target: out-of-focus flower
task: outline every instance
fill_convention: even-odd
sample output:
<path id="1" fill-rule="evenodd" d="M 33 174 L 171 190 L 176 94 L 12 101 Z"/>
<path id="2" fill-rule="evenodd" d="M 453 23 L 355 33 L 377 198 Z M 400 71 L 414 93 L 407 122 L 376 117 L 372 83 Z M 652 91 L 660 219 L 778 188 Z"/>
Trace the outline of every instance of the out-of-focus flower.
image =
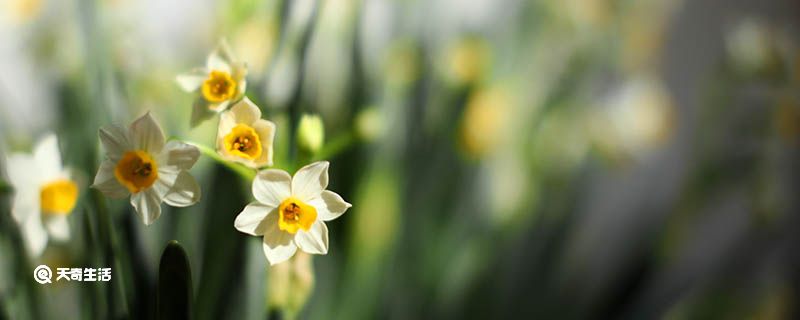
<path id="1" fill-rule="evenodd" d="M 613 8 L 611 1 L 603 0 L 559 0 L 557 1 L 550 1 L 544 2 L 553 12 L 553 14 L 566 22 L 579 31 L 595 33 L 606 28 L 612 19 Z"/>
<path id="2" fill-rule="evenodd" d="M 270 308 L 281 310 L 290 315 L 286 317 L 291 318 L 301 311 L 312 291 L 314 284 L 313 262 L 312 256 L 303 252 L 299 252 L 291 259 L 286 263 L 279 264 L 271 267 L 269 275 L 268 288 L 268 304 Z"/>
<path id="3" fill-rule="evenodd" d="M 302 115 L 298 125 L 297 138 L 298 146 L 303 149 L 312 153 L 317 152 L 323 145 L 325 136 L 324 133 L 324 125 L 322 119 L 319 115 L 313 115 L 306 114 Z"/>
<path id="4" fill-rule="evenodd" d="M 474 37 L 467 37 L 452 44 L 446 53 L 447 76 L 450 81 L 457 84 L 466 84 L 475 82 L 481 80 L 485 73 L 490 61 L 490 49 L 482 38 Z"/>
<path id="5" fill-rule="evenodd" d="M 725 42 L 728 53 L 735 67 L 740 70 L 746 72 L 759 72 L 767 70 L 778 62 L 777 51 L 773 32 L 769 26 L 759 20 L 750 18 L 741 21 L 732 28 L 725 36 Z"/>
<path id="6" fill-rule="evenodd" d="M 635 72 L 639 70 L 646 70 L 656 68 L 661 60 L 660 56 L 665 40 L 665 35 L 670 19 L 678 6 L 679 1 L 637 1 L 623 5 L 626 14 L 614 19 L 620 24 L 621 50 L 619 57 L 621 65 L 630 72 Z M 610 7 L 607 2 L 606 7 Z"/>
<path id="7" fill-rule="evenodd" d="M 495 147 L 504 141 L 501 141 L 504 136 L 504 124 L 508 123 L 507 115 L 511 112 L 511 102 L 510 98 L 505 90 L 498 87 L 480 89 L 471 95 L 467 103 L 466 109 L 463 116 L 461 127 L 461 140 L 464 150 L 471 156 L 476 157 L 480 157 L 491 151 Z"/>
<path id="8" fill-rule="evenodd" d="M 607 126 L 595 126 L 593 135 L 601 148 L 614 154 L 622 153 L 623 154 L 634 155 L 650 149 L 662 142 L 668 137 L 673 127 L 673 114 L 672 103 L 668 93 L 660 82 L 645 76 L 631 80 L 613 94 L 607 102 L 605 113 L 597 117 L 607 121 L 594 121 L 594 123 L 605 123 Z"/>
<path id="9" fill-rule="evenodd" d="M 7 160 L 7 169 L 10 182 L 15 191 L 12 207 L 12 215 L 20 226 L 21 233 L 30 254 L 35 257 L 40 256 L 46 246 L 49 237 L 59 241 L 68 240 L 70 235 L 67 217 L 72 211 L 77 201 L 79 194 L 79 188 L 68 172 L 62 166 L 60 154 L 58 147 L 58 141 L 55 135 L 49 134 L 38 143 L 33 150 L 33 155 L 25 154 L 11 154 Z"/>
<path id="10" fill-rule="evenodd" d="M 257 168 L 266 165 L 272 165 L 273 157 L 273 142 L 275 134 L 275 124 L 270 121 L 261 119 L 261 110 L 246 97 L 229 110 L 221 114 L 217 137 L 217 152 L 228 160 L 241 163 L 253 168 Z"/>
<path id="11" fill-rule="evenodd" d="M 257 201 L 248 204 L 235 220 L 234 225 L 238 231 L 256 236 L 263 236 L 263 248 L 267 259 L 271 265 L 285 261 L 294 255 L 299 247 L 302 251 L 312 254 L 326 254 L 328 250 L 328 229 L 324 222 L 336 219 L 352 206 L 343 200 L 341 196 L 329 190 L 325 190 L 328 184 L 328 161 L 322 161 L 310 164 L 298 170 L 293 177 L 283 170 L 268 169 L 259 173 L 253 182 L 253 194 Z"/>
<path id="12" fill-rule="evenodd" d="M 208 118 L 216 112 L 224 111 L 232 104 L 243 97 L 246 89 L 246 82 L 247 68 L 245 63 L 237 60 L 231 51 L 227 43 L 223 40 L 213 52 L 207 57 L 206 68 L 197 68 L 185 74 L 177 76 L 176 81 L 182 89 L 188 92 L 196 92 L 198 96 L 194 103 L 192 117 L 192 126 L 197 125 L 201 121 Z"/>
<path id="13" fill-rule="evenodd" d="M 385 127 L 380 111 L 375 107 L 368 107 L 358 113 L 355 120 L 356 131 L 359 138 L 365 141 L 373 141 L 384 135 Z"/>
<path id="14" fill-rule="evenodd" d="M 413 41 L 407 39 L 395 40 L 391 45 L 386 55 L 384 69 L 384 73 L 390 86 L 397 88 L 405 88 L 416 80 L 420 75 L 419 67 L 420 63 L 420 59 L 417 46 Z"/>
<path id="15" fill-rule="evenodd" d="M 800 141 L 800 103 L 794 96 L 784 95 L 779 98 L 773 117 L 776 129 L 779 136 L 785 142 L 793 144 Z"/>
<path id="16" fill-rule="evenodd" d="M 8 21 L 18 24 L 23 24 L 36 18 L 43 10 L 44 5 L 42 0 L 9 0 L 4 3 L 2 11 Z"/>
<path id="17" fill-rule="evenodd" d="M 127 130 L 119 125 L 106 126 L 99 130 L 99 138 L 106 152 L 107 159 L 103 161 L 99 168 L 92 187 L 98 189 L 110 198 L 123 198 L 131 195 L 130 202 L 145 225 L 151 225 L 160 215 L 162 201 L 172 206 L 183 207 L 195 204 L 200 198 L 200 188 L 196 181 L 188 172 L 199 157 L 200 153 L 197 147 L 178 141 L 170 141 L 166 143 L 161 129 L 149 112 L 133 122 Z"/>
<path id="18" fill-rule="evenodd" d="M 253 75 L 257 77 L 265 72 L 271 61 L 277 44 L 278 29 L 276 25 L 272 20 L 258 18 L 250 20 L 240 27 L 236 33 L 231 39 L 231 44 L 238 54 L 241 59 L 248 62 L 248 69 Z"/>

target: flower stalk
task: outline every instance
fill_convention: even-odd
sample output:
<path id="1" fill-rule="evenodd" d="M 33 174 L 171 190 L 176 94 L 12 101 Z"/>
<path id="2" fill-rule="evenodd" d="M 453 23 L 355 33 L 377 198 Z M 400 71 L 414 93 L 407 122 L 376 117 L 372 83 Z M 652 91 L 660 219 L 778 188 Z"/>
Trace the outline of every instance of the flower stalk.
<path id="1" fill-rule="evenodd" d="M 194 142 L 188 141 L 184 141 L 187 143 L 197 147 L 200 151 L 202 155 L 206 156 L 219 164 L 224 166 L 231 170 L 241 177 L 247 181 L 252 181 L 256 175 L 256 171 L 252 169 L 246 167 L 240 164 L 225 160 L 214 149 L 202 144 Z"/>

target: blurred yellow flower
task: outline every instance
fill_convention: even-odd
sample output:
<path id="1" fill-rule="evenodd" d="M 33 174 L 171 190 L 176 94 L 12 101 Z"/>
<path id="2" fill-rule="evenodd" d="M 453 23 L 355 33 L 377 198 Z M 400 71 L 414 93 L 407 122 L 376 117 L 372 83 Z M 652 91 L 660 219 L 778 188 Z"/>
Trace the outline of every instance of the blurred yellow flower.
<path id="1" fill-rule="evenodd" d="M 449 80 L 457 84 L 463 84 L 472 83 L 478 81 L 483 77 L 490 62 L 490 49 L 482 38 L 475 37 L 467 37 L 456 42 L 447 50 L 446 63 L 448 67 L 448 76 Z"/>
<path id="2" fill-rule="evenodd" d="M 67 171 L 62 166 L 60 154 L 58 147 L 58 141 L 55 135 L 49 134 L 34 146 L 33 154 L 11 154 L 6 161 L 10 183 L 15 191 L 12 207 L 12 216 L 20 226 L 20 230 L 26 246 L 31 256 L 39 257 L 46 246 L 49 237 L 61 241 L 67 240 L 70 235 L 67 217 L 72 211 L 76 204 L 79 193 L 78 186 Z"/>
<path id="3" fill-rule="evenodd" d="M 253 182 L 252 191 L 257 201 L 250 203 L 235 219 L 234 226 L 239 231 L 256 236 L 263 236 L 263 248 L 267 259 L 272 266 L 293 257 L 298 247 L 304 252 L 312 254 L 326 254 L 328 250 L 328 229 L 324 222 L 336 219 L 352 206 L 343 200 L 341 196 L 329 190 L 325 190 L 328 184 L 328 161 L 323 161 L 310 164 L 298 170 L 293 177 L 283 170 L 270 169 L 260 172 Z"/>
<path id="4" fill-rule="evenodd" d="M 463 117 L 461 127 L 461 142 L 466 152 L 473 157 L 479 157 L 489 152 L 500 143 L 504 135 L 504 125 L 508 123 L 507 115 L 511 110 L 511 102 L 507 93 L 501 88 L 495 87 L 481 89 L 472 94 L 469 99 Z"/>
<path id="5" fill-rule="evenodd" d="M 196 181 L 187 171 L 192 167 L 199 157 L 200 153 L 197 147 L 178 141 L 166 142 L 162 131 L 149 112 L 133 122 L 127 130 L 117 125 L 106 126 L 99 130 L 99 137 L 108 157 L 100 166 L 92 186 L 111 198 L 123 198 L 131 195 L 130 202 L 145 225 L 151 225 L 160 215 L 162 201 L 172 206 L 183 207 L 195 204 L 200 198 L 200 188 Z"/>
<path id="6" fill-rule="evenodd" d="M 224 158 L 231 161 L 238 162 L 253 168 L 272 165 L 273 159 L 273 144 L 275 133 L 275 124 L 270 121 L 261 119 L 261 110 L 246 97 L 229 110 L 221 114 L 218 128 L 217 141 L 217 152 Z"/>
<path id="7" fill-rule="evenodd" d="M 41 14 L 43 10 L 43 0 L 10 0 L 5 2 L 4 9 L 3 11 L 10 21 L 21 24 L 32 20 Z"/>
<path id="8" fill-rule="evenodd" d="M 231 51 L 227 43 L 223 39 L 218 46 L 208 57 L 205 68 L 196 68 L 187 73 L 177 76 L 176 81 L 183 90 L 197 93 L 197 97 L 194 103 L 192 118 L 192 126 L 198 125 L 200 121 L 208 118 L 216 112 L 225 111 L 230 105 L 243 97 L 246 90 L 246 82 L 247 68 L 245 63 L 237 60 Z"/>

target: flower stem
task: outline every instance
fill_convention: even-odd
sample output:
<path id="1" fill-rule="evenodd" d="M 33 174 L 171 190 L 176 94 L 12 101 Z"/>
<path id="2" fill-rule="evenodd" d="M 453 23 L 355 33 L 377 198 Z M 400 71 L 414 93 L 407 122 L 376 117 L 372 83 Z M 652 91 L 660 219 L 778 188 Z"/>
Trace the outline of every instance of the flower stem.
<path id="1" fill-rule="evenodd" d="M 312 162 L 316 161 L 329 159 L 352 147 L 355 143 L 357 141 L 353 132 L 347 131 L 335 137 L 325 144 L 322 149 L 313 156 Z"/>
<path id="2" fill-rule="evenodd" d="M 253 180 L 256 174 L 256 171 L 248 168 L 236 163 L 223 159 L 216 151 L 209 147 L 202 144 L 188 141 L 184 141 L 187 143 L 195 146 L 199 149 L 201 153 L 210 158 L 216 162 L 228 168 L 236 173 L 248 182 Z"/>

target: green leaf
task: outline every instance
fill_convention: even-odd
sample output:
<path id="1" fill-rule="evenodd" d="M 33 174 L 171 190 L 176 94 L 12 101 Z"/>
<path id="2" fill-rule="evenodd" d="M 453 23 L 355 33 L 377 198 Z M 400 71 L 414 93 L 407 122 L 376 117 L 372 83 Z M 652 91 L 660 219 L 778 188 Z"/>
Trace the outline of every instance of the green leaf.
<path id="1" fill-rule="evenodd" d="M 161 258 L 159 269 L 157 295 L 157 319 L 192 319 L 192 282 L 190 265 L 185 250 L 178 242 L 173 240 L 168 243 Z"/>

